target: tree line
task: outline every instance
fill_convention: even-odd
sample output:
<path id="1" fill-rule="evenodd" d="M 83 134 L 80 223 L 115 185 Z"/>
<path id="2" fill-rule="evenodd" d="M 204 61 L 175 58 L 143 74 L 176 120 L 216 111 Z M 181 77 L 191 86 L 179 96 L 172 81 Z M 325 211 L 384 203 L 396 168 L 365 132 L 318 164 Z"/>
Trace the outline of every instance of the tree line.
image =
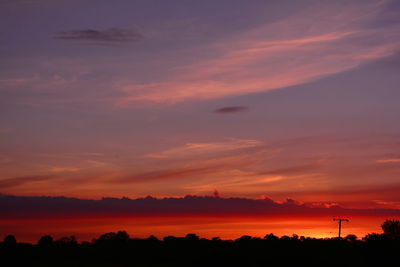
<path id="1" fill-rule="evenodd" d="M 329 238 L 321 239 L 294 235 L 279 237 L 271 233 L 264 236 L 264 238 L 253 237 L 245 235 L 235 240 L 223 240 L 217 237 L 210 239 L 201 238 L 192 232 L 184 237 L 167 236 L 161 240 L 153 236 L 142 239 L 130 237 L 126 231 L 111 232 L 103 234 L 89 242 L 87 241 L 79 242 L 74 236 L 64 237 L 54 240 L 52 236 L 48 235 L 43 236 L 34 244 L 18 242 L 13 235 L 7 235 L 0 244 L 0 259 L 9 266 L 173 266 L 335 266 L 339 264 L 343 266 L 369 266 L 373 264 L 377 266 L 386 266 L 395 264 L 399 262 L 398 252 L 400 251 L 400 220 L 386 220 L 381 226 L 383 233 L 374 233 L 368 234 L 361 239 L 351 234 L 343 238 Z"/>

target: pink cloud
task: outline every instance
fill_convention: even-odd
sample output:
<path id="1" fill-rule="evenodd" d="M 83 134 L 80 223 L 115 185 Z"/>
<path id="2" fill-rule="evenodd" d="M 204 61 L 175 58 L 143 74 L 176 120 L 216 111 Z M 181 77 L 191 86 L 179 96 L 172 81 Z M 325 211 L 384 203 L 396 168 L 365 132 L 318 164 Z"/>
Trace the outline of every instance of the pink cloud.
<path id="1" fill-rule="evenodd" d="M 382 159 L 375 161 L 378 163 L 400 163 L 400 158 L 393 158 L 389 159 Z"/>
<path id="2" fill-rule="evenodd" d="M 247 139 L 232 139 L 224 141 L 219 142 L 199 143 L 188 143 L 182 146 L 177 147 L 156 153 L 148 154 L 144 157 L 153 158 L 158 158 L 185 157 L 198 155 L 205 154 L 212 154 L 231 151 L 248 148 L 257 147 L 262 146 L 263 142 L 257 140 Z"/>
<path id="3" fill-rule="evenodd" d="M 216 51 L 217 56 L 211 59 L 205 59 L 190 65 L 181 66 L 167 78 L 146 83 L 137 83 L 128 81 L 119 83 L 115 88 L 125 94 L 117 101 L 117 105 L 128 106 L 134 102 L 176 103 L 186 101 L 215 99 L 230 96 L 268 91 L 309 82 L 325 76 L 349 70 L 372 60 L 387 56 L 395 52 L 400 42 L 400 38 L 394 37 L 393 33 L 399 31 L 398 26 L 392 26 L 384 30 L 373 30 L 363 25 L 373 19 L 382 6 L 376 3 L 360 2 L 343 9 L 341 5 L 331 4 L 320 4 L 301 13 L 277 22 L 265 25 L 227 40 L 201 48 L 205 50 Z"/>

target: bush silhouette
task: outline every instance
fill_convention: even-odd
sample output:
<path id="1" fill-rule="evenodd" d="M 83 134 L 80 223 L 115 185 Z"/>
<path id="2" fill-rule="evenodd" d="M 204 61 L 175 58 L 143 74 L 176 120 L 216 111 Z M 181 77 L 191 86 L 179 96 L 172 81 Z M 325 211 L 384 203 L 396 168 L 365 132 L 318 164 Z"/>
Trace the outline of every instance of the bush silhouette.
<path id="1" fill-rule="evenodd" d="M 3 243 L 4 245 L 11 246 L 16 245 L 17 242 L 15 236 L 11 235 L 8 235 L 4 238 Z"/>
<path id="2" fill-rule="evenodd" d="M 264 239 L 267 240 L 271 241 L 273 240 L 277 240 L 280 238 L 276 236 L 272 233 L 269 234 L 265 235 Z"/>
<path id="3" fill-rule="evenodd" d="M 385 240 L 385 235 L 376 233 L 369 233 L 371 234 L 367 234 L 364 238 L 363 236 L 363 240 L 369 242 L 373 242 Z"/>
<path id="4" fill-rule="evenodd" d="M 113 245 L 122 244 L 128 242 L 129 238 L 129 236 L 127 232 L 125 231 L 118 231 L 117 233 L 113 232 L 106 233 L 102 235 L 97 239 L 94 239 L 94 243 L 98 244 L 109 245 Z"/>
<path id="5" fill-rule="evenodd" d="M 38 241 L 38 245 L 41 246 L 46 247 L 51 246 L 53 245 L 53 241 L 54 241 L 52 236 L 48 235 L 45 235 L 41 237 Z"/>
<path id="6" fill-rule="evenodd" d="M 62 237 L 54 242 L 57 246 L 66 247 L 73 247 L 78 245 L 78 243 L 75 237 L 76 236 L 71 236 L 67 237 Z"/>
<path id="7" fill-rule="evenodd" d="M 190 233 L 186 235 L 185 238 L 186 240 L 191 241 L 196 241 L 200 240 L 200 237 L 193 233 Z"/>
<path id="8" fill-rule="evenodd" d="M 400 239 L 400 221 L 398 220 L 386 220 L 381 226 L 382 229 L 384 233 L 388 238 L 393 239 Z"/>
<path id="9" fill-rule="evenodd" d="M 352 234 L 347 235 L 344 239 L 344 240 L 351 242 L 353 242 L 357 240 L 357 236 Z"/>

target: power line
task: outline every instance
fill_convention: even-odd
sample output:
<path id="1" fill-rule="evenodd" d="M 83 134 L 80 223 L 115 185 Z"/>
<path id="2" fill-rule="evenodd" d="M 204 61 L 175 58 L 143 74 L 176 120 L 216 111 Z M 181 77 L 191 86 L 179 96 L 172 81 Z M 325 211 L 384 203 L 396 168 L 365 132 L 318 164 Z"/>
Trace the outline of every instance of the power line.
<path id="1" fill-rule="evenodd" d="M 338 239 L 342 238 L 341 237 L 341 231 L 342 223 L 343 221 L 348 222 L 350 221 L 348 219 L 340 218 L 334 218 L 333 221 L 338 221 Z"/>

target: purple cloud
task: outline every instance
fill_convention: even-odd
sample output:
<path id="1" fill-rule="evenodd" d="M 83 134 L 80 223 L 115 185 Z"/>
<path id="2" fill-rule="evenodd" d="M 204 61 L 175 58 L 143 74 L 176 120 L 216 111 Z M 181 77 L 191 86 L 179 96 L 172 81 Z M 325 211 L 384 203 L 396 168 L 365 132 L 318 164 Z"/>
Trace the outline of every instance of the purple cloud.
<path id="1" fill-rule="evenodd" d="M 100 30 L 91 29 L 75 30 L 58 32 L 54 38 L 61 40 L 82 40 L 86 41 L 107 42 L 112 42 L 116 43 L 127 42 L 132 42 L 141 40 L 144 36 L 142 34 L 136 31 L 129 29 L 113 28 L 108 29 Z"/>
<path id="2" fill-rule="evenodd" d="M 225 107 L 214 110 L 215 113 L 226 114 L 231 113 L 235 113 L 244 112 L 249 110 L 249 108 L 244 106 L 227 106 L 229 107 Z"/>
<path id="3" fill-rule="evenodd" d="M 125 198 L 104 198 L 100 200 L 94 200 L 60 197 L 28 197 L 0 195 L 0 218 L 5 219 L 19 218 L 88 217 L 101 216 L 105 217 L 122 216 L 162 216 L 201 215 L 221 216 L 228 215 L 253 216 L 335 216 L 338 214 L 345 216 L 368 215 L 395 216 L 400 216 L 400 210 L 396 209 L 347 209 L 336 205 L 330 206 L 317 206 L 310 204 L 305 204 L 289 199 L 285 202 L 276 202 L 268 198 L 262 199 L 232 198 L 226 198 L 206 196 L 187 196 L 180 198 L 156 198 L 150 197 L 133 199 Z"/>

